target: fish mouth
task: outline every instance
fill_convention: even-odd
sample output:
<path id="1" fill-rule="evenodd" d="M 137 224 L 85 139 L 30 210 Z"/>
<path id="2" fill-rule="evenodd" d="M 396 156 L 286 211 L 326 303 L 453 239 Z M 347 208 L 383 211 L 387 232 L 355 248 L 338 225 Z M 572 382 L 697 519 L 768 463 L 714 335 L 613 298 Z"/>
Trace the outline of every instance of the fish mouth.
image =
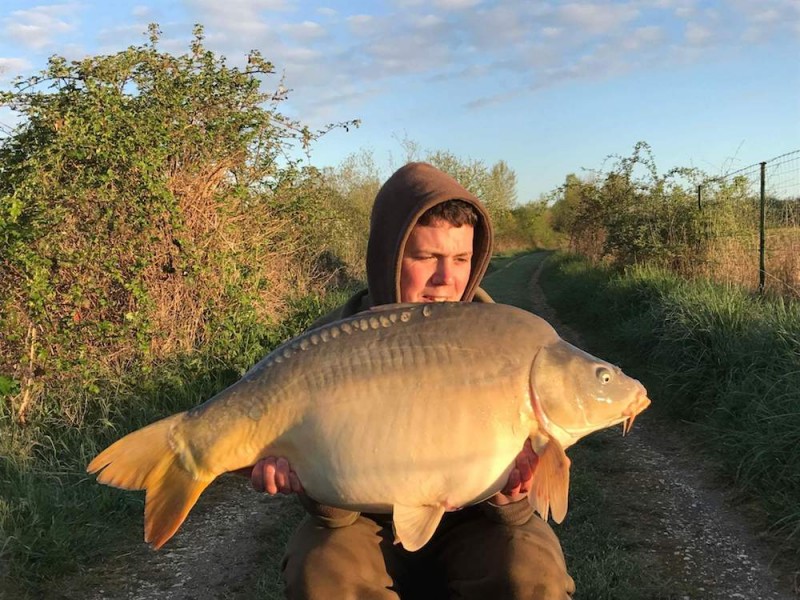
<path id="1" fill-rule="evenodd" d="M 629 434 L 633 426 L 633 424 L 637 416 L 648 407 L 652 403 L 646 395 L 642 393 L 629 405 L 623 413 L 624 419 L 622 424 L 623 426 L 623 436 Z"/>

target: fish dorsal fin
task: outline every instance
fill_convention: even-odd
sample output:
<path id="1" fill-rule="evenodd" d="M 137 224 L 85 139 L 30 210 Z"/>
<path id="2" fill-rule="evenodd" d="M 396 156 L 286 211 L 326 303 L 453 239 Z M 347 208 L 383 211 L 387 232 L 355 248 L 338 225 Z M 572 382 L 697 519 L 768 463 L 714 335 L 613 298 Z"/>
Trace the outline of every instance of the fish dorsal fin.
<path id="1" fill-rule="evenodd" d="M 393 520 L 396 542 L 400 542 L 405 550 L 416 551 L 425 545 L 430 539 L 438 526 L 445 511 L 444 506 L 405 506 L 396 504 L 393 508 Z"/>
<path id="2" fill-rule="evenodd" d="M 535 449 L 539 459 L 534 471 L 529 494 L 529 500 L 532 506 L 542 517 L 546 521 L 550 512 L 555 522 L 561 523 L 566 515 L 568 502 L 570 460 L 566 455 L 561 445 L 555 437 L 548 436 L 547 441 Z"/>

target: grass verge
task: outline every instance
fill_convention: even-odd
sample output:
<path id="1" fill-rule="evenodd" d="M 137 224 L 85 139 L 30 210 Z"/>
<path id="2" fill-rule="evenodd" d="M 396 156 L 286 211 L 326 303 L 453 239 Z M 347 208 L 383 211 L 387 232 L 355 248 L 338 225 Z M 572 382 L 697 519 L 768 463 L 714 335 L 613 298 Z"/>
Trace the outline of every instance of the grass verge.
<path id="1" fill-rule="evenodd" d="M 659 403 L 653 407 L 692 425 L 702 442 L 743 496 L 761 506 L 771 531 L 787 552 L 800 559 L 800 374 L 800 304 L 788 300 L 760 298 L 735 287 L 681 279 L 665 271 L 639 266 L 619 275 L 593 266 L 574 256 L 558 255 L 547 263 L 541 281 L 550 302 L 564 319 L 574 323 L 591 339 L 609 349 L 619 362 L 636 365 L 646 361 L 644 384 Z"/>

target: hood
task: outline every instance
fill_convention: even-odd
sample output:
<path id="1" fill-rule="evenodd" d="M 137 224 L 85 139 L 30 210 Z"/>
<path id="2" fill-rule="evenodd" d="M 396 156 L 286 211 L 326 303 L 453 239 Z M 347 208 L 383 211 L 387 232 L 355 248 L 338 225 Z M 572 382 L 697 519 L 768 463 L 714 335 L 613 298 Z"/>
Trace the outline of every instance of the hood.
<path id="1" fill-rule="evenodd" d="M 455 199 L 464 201 L 472 205 L 478 213 L 479 219 L 475 228 L 471 274 L 461 301 L 471 301 L 489 263 L 492 247 L 492 232 L 488 212 L 477 197 L 468 191 L 453 178 L 429 164 L 416 162 L 407 164 L 398 170 L 386 181 L 377 194 L 371 216 L 366 268 L 369 291 L 374 305 L 391 303 L 400 301 L 400 268 L 405 245 L 411 231 L 422 214 L 436 204 Z"/>

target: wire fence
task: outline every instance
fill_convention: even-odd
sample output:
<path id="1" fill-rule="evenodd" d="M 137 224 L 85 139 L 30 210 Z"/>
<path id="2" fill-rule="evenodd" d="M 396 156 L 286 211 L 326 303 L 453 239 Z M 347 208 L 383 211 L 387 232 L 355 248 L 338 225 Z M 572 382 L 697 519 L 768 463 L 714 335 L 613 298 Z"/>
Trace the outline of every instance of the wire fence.
<path id="1" fill-rule="evenodd" d="M 800 149 L 763 162 L 745 167 L 721 177 L 708 180 L 697 187 L 698 209 L 713 212 L 714 237 L 720 241 L 715 252 L 707 261 L 706 268 L 715 279 L 756 287 L 761 294 L 767 291 L 800 297 Z"/>

